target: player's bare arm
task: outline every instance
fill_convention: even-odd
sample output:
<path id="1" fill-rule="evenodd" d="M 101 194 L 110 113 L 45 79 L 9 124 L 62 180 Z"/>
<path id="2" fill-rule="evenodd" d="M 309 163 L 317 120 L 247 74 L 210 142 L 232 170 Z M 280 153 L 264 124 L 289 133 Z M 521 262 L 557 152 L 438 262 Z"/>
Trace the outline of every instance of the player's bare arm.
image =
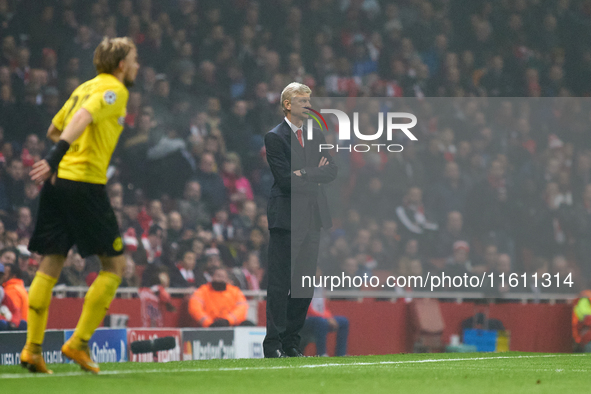
<path id="1" fill-rule="evenodd" d="M 56 144 L 45 158 L 35 163 L 30 173 L 31 179 L 37 183 L 41 183 L 47 180 L 56 170 L 60 160 L 69 148 L 70 144 L 80 137 L 86 128 L 92 121 L 92 116 L 86 109 L 80 108 L 61 134 Z M 51 140 L 50 134 L 52 127 L 57 130 L 52 123 L 48 132 L 48 136 Z"/>
<path id="2" fill-rule="evenodd" d="M 52 142 L 57 143 L 59 140 L 62 132 L 63 131 L 59 129 L 52 123 L 48 129 L 46 137 L 52 141 Z"/>

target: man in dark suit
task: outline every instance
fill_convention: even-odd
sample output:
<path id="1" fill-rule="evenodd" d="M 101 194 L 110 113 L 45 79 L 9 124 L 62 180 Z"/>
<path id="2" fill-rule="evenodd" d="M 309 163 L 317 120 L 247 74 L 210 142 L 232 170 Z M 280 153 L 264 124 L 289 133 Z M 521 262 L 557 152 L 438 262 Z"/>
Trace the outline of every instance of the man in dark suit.
<path id="1" fill-rule="evenodd" d="M 268 217 L 270 233 L 270 241 L 268 251 L 267 332 L 263 345 L 265 358 L 303 357 L 299 348 L 300 334 L 314 290 L 303 286 L 302 276 L 315 277 L 321 227 L 328 229 L 333 225 L 322 184 L 332 182 L 337 176 L 337 167 L 330 155 L 320 151 L 320 144 L 326 143 L 324 136 L 317 130 L 303 132 L 303 124 L 308 117 L 311 89 L 305 85 L 293 82 L 283 90 L 281 97 L 283 111 L 285 115 L 284 121 L 265 135 L 266 156 L 274 179 L 268 205 Z"/>

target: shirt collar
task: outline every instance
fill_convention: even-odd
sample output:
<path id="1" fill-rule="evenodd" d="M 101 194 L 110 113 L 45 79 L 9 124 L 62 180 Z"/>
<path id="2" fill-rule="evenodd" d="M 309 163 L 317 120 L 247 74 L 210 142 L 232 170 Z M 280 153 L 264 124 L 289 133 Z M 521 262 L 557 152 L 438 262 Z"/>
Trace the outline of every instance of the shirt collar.
<path id="1" fill-rule="evenodd" d="M 295 134 L 297 130 L 300 129 L 303 131 L 303 128 L 299 128 L 295 125 L 289 121 L 287 117 L 284 118 L 287 123 Z"/>

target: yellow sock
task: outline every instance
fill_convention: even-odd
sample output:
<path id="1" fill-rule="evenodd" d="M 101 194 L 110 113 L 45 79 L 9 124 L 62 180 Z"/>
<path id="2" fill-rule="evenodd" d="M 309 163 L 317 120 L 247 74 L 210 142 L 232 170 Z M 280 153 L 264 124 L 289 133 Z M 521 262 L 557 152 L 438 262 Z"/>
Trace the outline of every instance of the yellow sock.
<path id="1" fill-rule="evenodd" d="M 48 310 L 52 296 L 52 290 L 58 279 L 37 271 L 29 290 L 29 303 L 27 337 L 27 344 L 39 345 L 39 349 L 44 340 L 44 336 L 48 315 Z"/>
<path id="2" fill-rule="evenodd" d="M 74 333 L 75 337 L 80 340 L 86 342 L 90 339 L 93 333 L 100 324 L 104 318 L 112 300 L 121 281 L 120 277 L 113 273 L 105 271 L 101 271 L 89 289 L 86 295 L 81 315 Z"/>

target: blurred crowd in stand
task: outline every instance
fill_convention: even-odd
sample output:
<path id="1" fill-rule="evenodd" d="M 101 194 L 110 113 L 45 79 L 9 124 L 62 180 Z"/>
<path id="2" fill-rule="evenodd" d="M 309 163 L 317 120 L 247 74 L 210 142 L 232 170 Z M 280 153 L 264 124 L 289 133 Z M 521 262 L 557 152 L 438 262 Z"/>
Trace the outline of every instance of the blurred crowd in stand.
<path id="1" fill-rule="evenodd" d="M 26 249 L 36 219 L 39 189 L 26 175 L 34 162 L 44 156 L 51 143 L 44 137 L 53 116 L 79 84 L 95 76 L 92 60 L 94 48 L 103 36 L 131 36 L 138 48 L 141 67 L 135 86 L 131 88 L 124 129 L 109 168 L 107 190 L 121 227 L 128 264 L 122 286 L 135 287 L 165 286 L 186 288 L 208 283 L 218 268 L 226 268 L 228 280 L 242 289 L 265 289 L 267 239 L 266 201 L 273 179 L 265 158 L 263 135 L 282 120 L 280 91 L 292 80 L 309 85 L 315 97 L 452 97 L 445 112 L 426 99 L 419 107 L 419 141 L 404 143 L 403 153 L 338 153 L 339 179 L 329 187 L 336 226 L 324 236 L 319 263 L 326 274 L 424 275 L 428 273 L 560 273 L 560 281 L 547 288 L 501 288 L 495 281 L 492 293 L 511 291 L 574 292 L 586 287 L 591 276 L 591 111 L 586 98 L 591 92 L 591 2 L 583 0 L 396 0 L 173 0 L 0 0 L 0 248 L 10 253 L 26 286 L 30 282 L 41 259 Z M 72 249 L 59 282 L 72 287 L 91 284 L 100 266 L 96 258 L 83 259 Z M 562 284 L 572 272 L 573 288 Z"/>

